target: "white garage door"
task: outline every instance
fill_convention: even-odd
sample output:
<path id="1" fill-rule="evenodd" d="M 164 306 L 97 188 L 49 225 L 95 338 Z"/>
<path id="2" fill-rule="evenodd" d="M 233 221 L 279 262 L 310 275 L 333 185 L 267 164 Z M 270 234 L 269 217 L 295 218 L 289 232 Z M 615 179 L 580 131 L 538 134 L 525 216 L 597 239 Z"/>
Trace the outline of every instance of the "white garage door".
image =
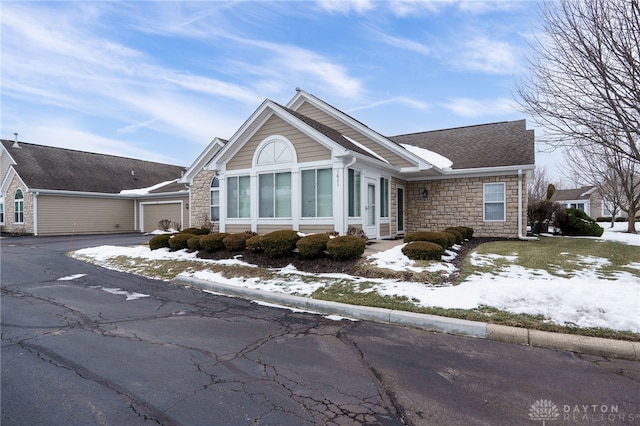
<path id="1" fill-rule="evenodd" d="M 163 219 L 168 219 L 177 223 L 182 227 L 183 227 L 181 216 L 181 203 L 164 203 L 162 204 L 142 204 L 142 232 L 151 232 L 158 229 L 158 222 Z"/>

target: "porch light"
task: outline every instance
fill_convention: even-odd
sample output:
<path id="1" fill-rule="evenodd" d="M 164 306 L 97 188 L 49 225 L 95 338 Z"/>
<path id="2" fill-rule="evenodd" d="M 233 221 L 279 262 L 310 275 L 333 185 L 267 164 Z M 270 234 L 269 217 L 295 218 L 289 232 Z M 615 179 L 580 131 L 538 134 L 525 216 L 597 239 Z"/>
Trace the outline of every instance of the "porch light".
<path id="1" fill-rule="evenodd" d="M 425 199 L 425 201 L 428 197 L 428 191 L 425 187 L 425 189 L 423 189 L 422 194 L 423 199 Z"/>

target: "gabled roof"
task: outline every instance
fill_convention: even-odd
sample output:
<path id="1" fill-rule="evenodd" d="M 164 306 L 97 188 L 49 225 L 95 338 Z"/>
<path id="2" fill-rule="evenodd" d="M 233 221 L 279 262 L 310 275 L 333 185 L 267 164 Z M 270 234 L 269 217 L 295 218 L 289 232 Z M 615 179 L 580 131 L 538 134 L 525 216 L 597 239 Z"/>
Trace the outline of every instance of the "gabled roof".
<path id="1" fill-rule="evenodd" d="M 570 189 L 559 189 L 555 191 L 551 199 L 553 201 L 561 201 L 584 200 L 589 200 L 594 192 L 596 188 L 595 186 L 585 186 L 585 187 Z"/>
<path id="2" fill-rule="evenodd" d="M 179 178 L 184 171 L 183 167 L 110 155 L 100 154 L 41 145 L 19 142 L 19 147 L 14 147 L 14 141 L 1 140 L 2 145 L 16 162 L 13 167 L 24 183 L 30 189 L 107 193 L 117 194 L 124 190 L 147 188 L 162 182 L 174 181 Z M 170 186 L 172 190 L 178 186 Z"/>
<path id="3" fill-rule="evenodd" d="M 389 137 L 394 143 L 412 145 L 435 152 L 453 161 L 452 169 L 465 169 L 531 165 L 535 164 L 534 141 L 534 130 L 526 130 L 526 120 L 519 120 L 478 125 L 440 130 L 400 135 Z"/>

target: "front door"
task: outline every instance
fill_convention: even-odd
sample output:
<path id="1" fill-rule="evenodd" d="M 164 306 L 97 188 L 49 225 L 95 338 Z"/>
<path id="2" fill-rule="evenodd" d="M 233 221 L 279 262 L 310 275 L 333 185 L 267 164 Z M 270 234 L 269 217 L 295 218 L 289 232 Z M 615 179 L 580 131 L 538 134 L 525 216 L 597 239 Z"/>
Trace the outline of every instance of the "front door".
<path id="1" fill-rule="evenodd" d="M 404 234 L 405 230 L 405 223 L 404 225 L 405 220 L 404 216 L 405 202 L 404 187 L 398 187 L 397 190 L 397 234 Z"/>
<path id="2" fill-rule="evenodd" d="M 377 231 L 376 220 L 376 186 L 374 180 L 368 180 L 367 186 L 366 211 L 366 222 L 365 233 L 369 239 L 376 239 L 378 235 Z"/>

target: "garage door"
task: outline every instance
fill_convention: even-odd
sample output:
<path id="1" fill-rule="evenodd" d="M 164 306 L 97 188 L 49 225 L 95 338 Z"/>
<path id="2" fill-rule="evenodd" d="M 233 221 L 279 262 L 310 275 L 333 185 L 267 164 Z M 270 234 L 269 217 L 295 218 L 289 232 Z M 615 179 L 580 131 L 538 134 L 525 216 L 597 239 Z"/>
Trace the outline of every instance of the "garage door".
<path id="1" fill-rule="evenodd" d="M 142 227 L 142 232 L 151 232 L 158 229 L 158 222 L 163 219 L 168 219 L 177 223 L 182 227 L 181 210 L 181 203 L 164 203 L 162 204 L 142 204 L 142 218 L 143 222 Z"/>

